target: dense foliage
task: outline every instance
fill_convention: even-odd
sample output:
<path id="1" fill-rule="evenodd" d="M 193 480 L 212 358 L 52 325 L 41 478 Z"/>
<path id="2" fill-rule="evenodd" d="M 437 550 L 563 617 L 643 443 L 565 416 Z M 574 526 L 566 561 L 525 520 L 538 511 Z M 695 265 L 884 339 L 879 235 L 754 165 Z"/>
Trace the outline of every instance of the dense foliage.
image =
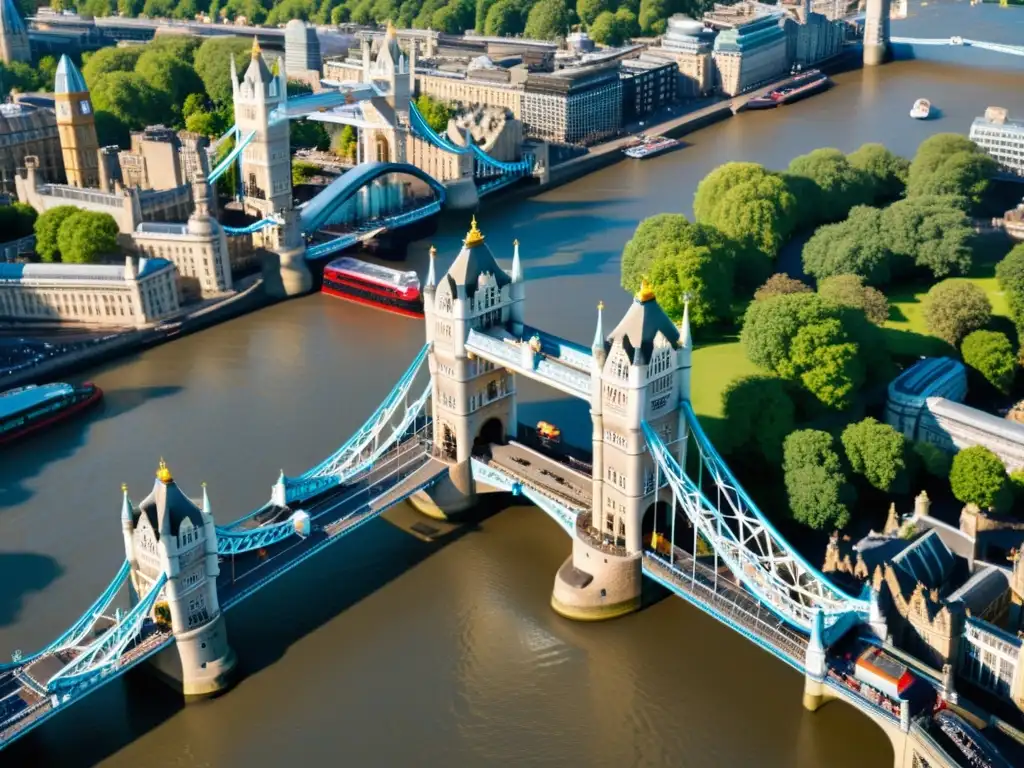
<path id="1" fill-rule="evenodd" d="M 1012 499 L 1009 479 L 1002 461 L 992 451 L 982 446 L 973 446 L 960 451 L 954 456 L 950 473 L 950 484 L 954 496 L 963 503 L 972 503 L 985 510 L 1005 510 Z"/>
<path id="2" fill-rule="evenodd" d="M 863 279 L 857 275 L 843 274 L 821 280 L 818 285 L 818 293 L 824 298 L 840 306 L 861 310 L 869 321 L 881 327 L 888 319 L 890 310 L 887 298 L 879 289 L 864 285 Z"/>
<path id="3" fill-rule="evenodd" d="M 992 310 L 991 303 L 983 290 L 971 282 L 960 279 L 948 279 L 937 284 L 928 291 L 924 301 L 924 315 L 928 331 L 955 346 L 968 334 L 985 326 L 990 321 Z"/>
<path id="4" fill-rule="evenodd" d="M 1019 244 L 1012 249 L 999 263 L 996 268 L 996 275 L 1000 287 L 1006 297 L 1010 313 L 1016 327 L 1019 338 L 1024 338 L 1024 244 Z"/>
<path id="5" fill-rule="evenodd" d="M 57 60 L 53 55 L 42 56 L 34 65 L 24 62 L 13 61 L 7 64 L 0 63 L 0 99 L 5 99 L 13 92 L 31 92 L 44 91 L 48 92 L 53 90 L 57 65 Z"/>
<path id="6" fill-rule="evenodd" d="M 785 437 L 794 430 L 795 418 L 794 405 L 783 380 L 772 376 L 755 375 L 741 378 L 732 382 L 723 394 L 723 407 L 727 428 L 722 431 L 724 442 L 722 449 L 731 453 L 748 452 L 777 465 L 782 461 L 782 447 Z"/>
<path id="7" fill-rule="evenodd" d="M 945 479 L 949 477 L 952 461 L 951 455 L 934 444 L 921 441 L 913 444 L 913 451 L 920 463 L 927 473 L 937 478 Z"/>
<path id="8" fill-rule="evenodd" d="M 823 148 L 795 158 L 789 164 L 788 172 L 790 176 L 806 179 L 814 184 L 815 194 L 799 200 L 803 220 L 805 224 L 838 221 L 846 217 L 854 206 L 866 205 L 874 201 L 874 185 L 866 172 L 852 165 L 844 154 L 837 149 Z"/>
<path id="9" fill-rule="evenodd" d="M 804 269 L 819 279 L 842 274 L 853 274 L 861 276 L 869 283 L 882 284 L 889 282 L 891 274 L 891 262 L 882 230 L 883 212 L 875 207 L 857 206 L 850 211 L 848 218 L 840 222 L 819 227 L 805 245 L 802 254 Z"/>
<path id="10" fill-rule="evenodd" d="M 8 205 L 0 205 L 0 241 L 12 241 L 28 236 L 34 232 L 34 225 L 37 219 L 37 212 L 31 206 L 18 202 Z"/>
<path id="11" fill-rule="evenodd" d="M 34 229 L 36 236 L 36 252 L 43 262 L 57 262 L 61 260 L 58 242 L 58 234 L 63 223 L 69 218 L 79 212 L 78 207 L 67 205 L 51 208 L 39 215 L 34 224 Z"/>
<path id="12" fill-rule="evenodd" d="M 621 263 L 621 282 L 626 291 L 636 292 L 643 278 L 648 279 L 662 308 L 676 321 L 681 318 L 686 295 L 690 296 L 690 322 L 697 327 L 728 319 L 731 309 L 735 263 L 735 245 L 713 227 L 691 223 L 682 214 L 660 214 L 642 221 L 623 251 Z"/>
<path id="13" fill-rule="evenodd" d="M 77 210 L 74 214 L 67 217 L 60 225 L 57 236 L 57 245 L 62 262 L 69 263 L 86 264 L 97 263 L 104 256 L 118 252 L 117 238 L 119 231 L 118 223 L 110 214 L 85 210 Z"/>
<path id="14" fill-rule="evenodd" d="M 954 196 L 965 199 L 970 204 L 979 204 L 996 169 L 996 162 L 967 137 L 959 134 L 944 133 L 934 135 L 922 142 L 909 168 L 907 186 L 907 197 L 934 196 Z"/>
<path id="15" fill-rule="evenodd" d="M 316 176 L 320 172 L 320 168 L 316 164 L 306 161 L 293 159 L 291 165 L 292 185 L 298 185 L 306 183 Z"/>
<path id="16" fill-rule="evenodd" d="M 996 331 L 978 330 L 966 335 L 961 345 L 961 353 L 965 364 L 976 371 L 995 388 L 1004 394 L 1009 394 L 1017 372 L 1017 359 L 1010 341 L 1005 334 Z"/>
<path id="17" fill-rule="evenodd" d="M 815 398 L 828 407 L 840 410 L 849 406 L 853 397 L 871 374 L 882 378 L 888 369 L 888 359 L 877 328 L 868 323 L 862 312 L 841 307 L 816 294 L 797 293 L 776 296 L 749 304 L 745 314 L 741 338 L 748 358 L 756 364 L 786 379 L 801 383 Z"/>
<path id="18" fill-rule="evenodd" d="M 455 110 L 447 103 L 436 99 L 429 95 L 424 93 L 415 100 L 416 107 L 433 130 L 438 133 L 443 135 L 447 130 L 450 119 L 454 116 Z"/>
<path id="19" fill-rule="evenodd" d="M 754 299 L 760 301 L 778 295 L 783 295 L 797 293 L 810 293 L 814 290 L 807 284 L 784 273 L 775 273 L 764 284 L 755 291 Z"/>
<path id="20" fill-rule="evenodd" d="M 785 438 L 783 464 L 786 488 L 790 507 L 794 519 L 816 530 L 826 530 L 846 527 L 850 520 L 849 505 L 855 501 L 856 493 L 843 474 L 840 457 L 835 450 L 832 436 L 828 432 L 806 429 L 793 432 Z"/>
<path id="21" fill-rule="evenodd" d="M 842 433 L 841 439 L 847 459 L 854 473 L 863 476 L 869 485 L 881 491 L 903 493 L 910 491 L 906 438 L 890 425 L 869 417 L 857 423 L 848 425 Z"/>
<path id="22" fill-rule="evenodd" d="M 850 165 L 862 171 L 867 175 L 865 180 L 869 186 L 871 198 L 877 203 L 895 200 L 903 194 L 911 162 L 894 154 L 881 144 L 869 143 L 863 145 L 857 150 L 847 156 Z"/>

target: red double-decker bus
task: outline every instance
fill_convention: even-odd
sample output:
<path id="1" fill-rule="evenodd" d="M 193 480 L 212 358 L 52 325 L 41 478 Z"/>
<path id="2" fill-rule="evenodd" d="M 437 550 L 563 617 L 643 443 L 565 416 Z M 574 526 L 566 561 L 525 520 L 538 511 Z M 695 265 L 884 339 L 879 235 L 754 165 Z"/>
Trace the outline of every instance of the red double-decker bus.
<path id="1" fill-rule="evenodd" d="M 422 318 L 424 313 L 419 278 L 414 271 L 400 271 L 379 265 L 368 263 L 352 257 L 342 257 L 331 262 L 325 267 L 322 288 L 324 293 L 359 303 L 377 307 L 406 316 Z"/>

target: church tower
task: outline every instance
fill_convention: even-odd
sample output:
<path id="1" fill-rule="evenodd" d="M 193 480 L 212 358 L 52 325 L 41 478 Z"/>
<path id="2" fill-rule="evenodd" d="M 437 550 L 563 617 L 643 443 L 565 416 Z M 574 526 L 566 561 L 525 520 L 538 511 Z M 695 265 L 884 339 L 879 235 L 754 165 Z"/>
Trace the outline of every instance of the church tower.
<path id="1" fill-rule="evenodd" d="M 267 65 L 257 41 L 254 37 L 249 65 L 240 81 L 237 75 L 233 56 L 230 63 L 235 119 L 241 141 L 252 133 L 253 137 L 242 153 L 241 166 L 244 203 L 247 212 L 260 216 L 277 213 L 291 208 L 292 202 L 290 146 L 289 139 L 289 122 L 283 110 L 287 100 L 287 81 L 282 62 L 278 59 L 273 72 Z"/>
<path id="2" fill-rule="evenodd" d="M 158 622 L 166 616 L 175 639 L 175 646 L 154 658 L 154 664 L 161 673 L 181 687 L 186 696 L 206 696 L 226 688 L 235 663 L 235 655 L 229 644 L 217 592 L 218 563 L 216 530 L 209 499 L 204 482 L 201 508 L 179 489 L 165 463 L 161 460 L 152 491 L 135 509 L 124 486 L 121 520 L 127 560 L 130 564 L 133 602 L 147 593 L 162 574 L 166 574 L 167 582 L 154 610 Z"/>
<path id="3" fill-rule="evenodd" d="M 0 0 L 0 45 L 0 61 L 6 65 L 16 62 L 29 62 L 31 58 L 29 38 L 25 24 L 12 0 Z"/>
<path id="4" fill-rule="evenodd" d="M 67 181 L 72 186 L 86 188 L 99 188 L 99 152 L 95 121 L 90 96 L 83 76 L 66 54 L 61 56 L 56 72 L 54 91 L 56 119 Z"/>

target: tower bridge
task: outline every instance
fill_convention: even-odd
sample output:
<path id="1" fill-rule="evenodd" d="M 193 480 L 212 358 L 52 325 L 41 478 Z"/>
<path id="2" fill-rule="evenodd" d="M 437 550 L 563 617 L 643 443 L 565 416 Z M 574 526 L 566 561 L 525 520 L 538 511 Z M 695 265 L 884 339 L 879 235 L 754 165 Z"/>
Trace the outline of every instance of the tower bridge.
<path id="1" fill-rule="evenodd" d="M 554 577 L 551 605 L 556 612 L 579 621 L 608 619 L 640 609 L 642 579 L 650 579 L 753 642 L 804 676 L 804 705 L 813 711 L 829 698 L 845 701 L 871 718 L 891 737 L 897 766 L 957 764 L 928 733 L 960 726 L 949 711 L 933 724 L 933 707 L 954 697 L 950 681 L 889 646 L 876 591 L 847 595 L 793 549 L 741 487 L 702 429 L 690 403 L 693 342 L 686 308 L 680 325 L 671 322 L 645 283 L 624 316 L 607 334 L 600 304 L 591 349 L 529 326 L 525 316 L 525 277 L 516 242 L 508 273 L 499 265 L 474 221 L 459 253 L 439 277 L 433 248 L 424 289 L 426 343 L 394 388 L 359 430 L 322 463 L 294 477 L 281 473 L 265 506 L 219 526 L 205 484 L 196 502 L 185 495 L 162 460 L 151 493 L 136 505 L 124 487 L 120 514 L 125 556 L 108 588 L 61 637 L 31 655 L 18 652 L 0 668 L 0 748 L 9 744 L 145 660 L 190 697 L 211 694 L 229 687 L 235 663 L 225 613 L 276 578 L 406 499 L 426 515 L 451 515 L 472 507 L 481 493 L 506 492 L 531 500 L 568 534 L 572 551 Z M 529 438 L 517 419 L 517 379 L 522 375 L 589 402 L 592 428 L 590 456 Z M 896 700 L 853 679 L 850 656 L 873 647 L 884 648 L 910 667 L 920 683 L 914 698 Z M 111 607 L 124 590 L 130 599 L 127 611 Z"/>

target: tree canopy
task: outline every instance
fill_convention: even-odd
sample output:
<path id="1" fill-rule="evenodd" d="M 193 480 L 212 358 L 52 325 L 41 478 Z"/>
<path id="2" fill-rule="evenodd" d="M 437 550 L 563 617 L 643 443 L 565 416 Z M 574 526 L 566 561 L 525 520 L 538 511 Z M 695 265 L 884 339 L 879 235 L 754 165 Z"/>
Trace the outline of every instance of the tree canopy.
<path id="1" fill-rule="evenodd" d="M 862 278 L 852 273 L 825 278 L 818 283 L 818 293 L 827 300 L 837 305 L 863 311 L 866 318 L 875 325 L 881 326 L 888 320 L 890 308 L 886 296 L 876 288 L 865 286 Z"/>
<path id="2" fill-rule="evenodd" d="M 953 196 L 967 199 L 972 205 L 980 202 L 997 167 L 995 161 L 968 138 L 959 134 L 944 133 L 931 136 L 920 144 L 908 172 L 907 197 L 934 196 Z"/>
<path id="3" fill-rule="evenodd" d="M 794 158 L 788 166 L 789 175 L 805 178 L 813 183 L 816 194 L 798 200 L 804 221 L 819 222 L 834 222 L 843 219 L 855 206 L 873 203 L 873 185 L 866 172 L 852 165 L 840 150 L 829 148 L 822 148 Z"/>
<path id="4" fill-rule="evenodd" d="M 846 455 L 853 472 L 864 477 L 868 484 L 881 491 L 905 493 L 910 490 L 907 454 L 907 444 L 904 435 L 888 424 L 881 423 L 870 417 L 849 425 L 843 431 L 841 439 Z"/>
<path id="5" fill-rule="evenodd" d="M 1000 287 L 1006 297 L 1010 313 L 1018 332 L 1018 337 L 1024 338 L 1024 243 L 1016 245 L 996 266 L 996 276 Z"/>
<path id="6" fill-rule="evenodd" d="M 735 251 L 732 243 L 714 228 L 689 222 L 682 214 L 660 214 L 642 221 L 623 251 L 621 263 L 621 283 L 626 290 L 635 293 L 644 277 L 649 280 L 659 303 L 669 316 L 677 320 L 682 316 L 684 297 L 690 295 L 690 322 L 697 327 L 726 319 L 731 309 L 735 263 Z"/>
<path id="7" fill-rule="evenodd" d="M 760 301 L 778 295 L 783 295 L 797 293 L 810 293 L 814 290 L 807 284 L 784 273 L 775 273 L 760 287 L 754 292 L 754 300 Z"/>
<path id="8" fill-rule="evenodd" d="M 1001 460 L 990 450 L 982 446 L 973 446 L 960 451 L 954 456 L 950 473 L 950 484 L 954 496 L 961 502 L 976 504 L 980 509 L 1003 511 L 1013 499 L 1006 470 Z"/>
<path id="9" fill-rule="evenodd" d="M 974 370 L 1001 393 L 1009 394 L 1016 376 L 1018 362 L 1010 341 L 1005 334 L 996 331 L 976 330 L 964 337 L 961 346 L 961 353 L 965 364 Z"/>
<path id="10" fill-rule="evenodd" d="M 251 42 L 237 37 L 211 37 L 204 40 L 194 54 L 194 69 L 204 85 L 205 91 L 215 105 L 230 105 L 232 98 L 232 86 L 230 76 L 230 57 L 234 55 L 238 72 L 242 73 L 248 64 Z"/>
<path id="11" fill-rule="evenodd" d="M 723 430 L 724 440 L 723 450 L 732 453 L 744 451 L 752 452 L 774 464 L 781 464 L 783 440 L 793 430 L 795 421 L 795 409 L 786 384 L 782 379 L 773 376 L 753 375 L 734 380 L 723 393 L 723 407 L 727 428 Z"/>
<path id="12" fill-rule="evenodd" d="M 58 239 L 58 234 L 63 222 L 80 211 L 76 206 L 64 205 L 48 209 L 38 216 L 34 224 L 34 229 L 36 236 L 36 252 L 43 262 L 57 262 L 61 260 Z"/>
<path id="13" fill-rule="evenodd" d="M 448 103 L 434 98 L 428 94 L 423 93 L 415 101 L 416 107 L 433 130 L 442 135 L 446 133 L 450 119 L 455 115 L 455 109 Z"/>
<path id="14" fill-rule="evenodd" d="M 34 231 L 34 225 L 37 219 L 37 212 L 31 206 L 18 202 L 8 205 L 0 205 L 0 241 L 13 241 L 31 235 Z"/>
<path id="15" fill-rule="evenodd" d="M 970 269 L 972 261 L 971 239 L 975 235 L 970 221 L 954 197 L 918 196 L 895 202 L 885 210 L 881 234 L 893 257 L 906 259 L 907 263 L 926 269 L 935 277 L 939 278 L 966 273 Z M 906 272 L 906 268 L 897 263 L 893 270 Z"/>
<path id="16" fill-rule="evenodd" d="M 890 258 L 882 230 L 883 212 L 877 209 L 865 206 L 857 206 L 850 211 L 847 220 L 819 227 L 804 246 L 802 253 L 804 270 L 820 279 L 841 274 L 855 274 L 874 284 L 884 284 L 890 280 Z"/>
<path id="17" fill-rule="evenodd" d="M 885 202 L 898 199 L 904 192 L 911 161 L 893 154 L 884 145 L 876 143 L 867 143 L 846 157 L 850 165 L 865 173 L 871 197 L 876 203 Z"/>
<path id="18" fill-rule="evenodd" d="M 924 300 L 924 315 L 928 331 L 955 346 L 968 334 L 985 326 L 990 321 L 992 310 L 991 303 L 982 289 L 969 281 L 961 279 L 947 279 L 933 286 L 928 292 Z"/>
<path id="19" fill-rule="evenodd" d="M 540 0 L 534 3 L 528 14 L 524 33 L 527 38 L 549 40 L 564 37 L 568 30 L 570 15 L 564 0 Z"/>
<path id="20" fill-rule="evenodd" d="M 835 451 L 833 438 L 829 433 L 810 429 L 794 431 L 785 439 L 783 468 L 790 509 L 795 520 L 815 530 L 825 530 L 843 528 L 849 523 L 851 517 L 849 507 L 855 500 L 856 494 L 844 476 L 839 455 Z"/>
<path id="21" fill-rule="evenodd" d="M 110 214 L 85 210 L 77 210 L 74 214 L 66 218 L 60 225 L 57 237 L 58 248 L 63 262 L 85 264 L 96 263 L 103 256 L 116 253 L 118 249 L 117 238 L 119 231 L 118 223 Z"/>

